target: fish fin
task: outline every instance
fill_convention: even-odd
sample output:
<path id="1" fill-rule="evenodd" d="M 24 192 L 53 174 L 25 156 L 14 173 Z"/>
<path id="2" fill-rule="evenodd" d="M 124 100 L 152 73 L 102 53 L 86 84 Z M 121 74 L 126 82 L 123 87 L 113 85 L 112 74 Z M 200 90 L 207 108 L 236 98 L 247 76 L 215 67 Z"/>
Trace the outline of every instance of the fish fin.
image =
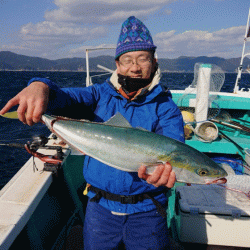
<path id="1" fill-rule="evenodd" d="M 145 162 L 141 165 L 144 165 L 146 168 L 146 174 L 147 174 L 151 175 L 159 165 L 164 164 L 164 162 L 160 162 L 156 161 L 158 162 Z"/>
<path id="2" fill-rule="evenodd" d="M 118 112 L 107 121 L 103 124 L 108 125 L 109 125 L 121 127 L 125 127 L 130 128 L 132 127 L 125 117 L 120 113 Z"/>
<path id="3" fill-rule="evenodd" d="M 144 162 L 140 165 L 143 165 L 147 167 L 153 167 L 161 165 L 167 163 L 163 161 L 158 161 L 156 162 Z"/>

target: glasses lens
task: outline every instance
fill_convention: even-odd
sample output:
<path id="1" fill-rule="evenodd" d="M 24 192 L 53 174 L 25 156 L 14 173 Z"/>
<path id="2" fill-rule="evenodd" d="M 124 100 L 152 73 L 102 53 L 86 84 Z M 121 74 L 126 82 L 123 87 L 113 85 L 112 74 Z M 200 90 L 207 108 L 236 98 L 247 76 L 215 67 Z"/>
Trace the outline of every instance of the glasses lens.
<path id="1" fill-rule="evenodd" d="M 129 68 L 133 66 L 135 64 L 139 65 L 140 67 L 144 67 L 149 65 L 151 61 L 149 58 L 141 57 L 140 57 L 136 59 L 135 63 L 134 63 L 132 58 L 123 58 L 118 61 L 125 67 Z"/>

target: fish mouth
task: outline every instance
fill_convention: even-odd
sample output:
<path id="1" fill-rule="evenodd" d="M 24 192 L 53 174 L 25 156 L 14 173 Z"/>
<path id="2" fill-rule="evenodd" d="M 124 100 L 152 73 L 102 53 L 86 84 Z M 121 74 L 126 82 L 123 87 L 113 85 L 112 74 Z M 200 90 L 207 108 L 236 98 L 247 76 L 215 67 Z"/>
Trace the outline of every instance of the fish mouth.
<path id="1" fill-rule="evenodd" d="M 225 177 L 221 177 L 219 178 L 205 178 L 201 180 L 196 180 L 190 181 L 178 179 L 177 182 L 184 183 L 188 184 L 186 185 L 196 184 L 203 185 L 218 184 L 218 185 L 220 184 L 224 184 L 228 181 L 227 180 Z"/>
<path id="2" fill-rule="evenodd" d="M 211 180 L 206 180 L 206 183 L 204 183 L 208 185 L 213 184 L 225 184 L 227 181 L 228 180 L 224 177 L 220 178 L 219 178 Z"/>

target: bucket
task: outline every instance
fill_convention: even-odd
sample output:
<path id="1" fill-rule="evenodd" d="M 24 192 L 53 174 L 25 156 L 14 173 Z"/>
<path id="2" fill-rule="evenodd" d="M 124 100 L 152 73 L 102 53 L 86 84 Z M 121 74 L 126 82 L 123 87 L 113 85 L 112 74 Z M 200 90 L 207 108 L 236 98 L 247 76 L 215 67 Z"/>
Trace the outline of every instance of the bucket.
<path id="1" fill-rule="evenodd" d="M 218 130 L 217 126 L 213 123 L 209 121 L 208 121 L 198 124 L 196 128 L 195 129 L 196 133 L 201 141 L 206 142 L 211 142 L 217 139 L 218 135 Z"/>

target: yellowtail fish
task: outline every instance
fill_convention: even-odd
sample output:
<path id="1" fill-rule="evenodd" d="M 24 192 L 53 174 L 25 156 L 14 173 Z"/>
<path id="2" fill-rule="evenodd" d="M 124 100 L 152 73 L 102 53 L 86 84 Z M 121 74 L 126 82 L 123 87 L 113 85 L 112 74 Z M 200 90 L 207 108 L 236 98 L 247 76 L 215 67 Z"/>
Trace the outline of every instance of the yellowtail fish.
<path id="1" fill-rule="evenodd" d="M 43 121 L 49 129 L 65 142 L 82 153 L 94 158 L 110 166 L 120 170 L 131 172 L 136 172 L 141 165 L 145 165 L 149 174 L 153 172 L 157 165 L 167 162 L 171 164 L 176 175 L 177 181 L 181 182 L 190 183 L 203 184 L 212 183 L 221 178 L 227 176 L 226 171 L 204 154 L 193 148 L 183 143 L 168 137 L 151 132 L 138 128 L 133 128 L 125 118 L 119 113 L 118 113 L 108 121 L 104 123 L 98 123 L 85 120 L 75 120 L 67 118 L 57 117 L 50 116 L 46 114 L 41 117 Z"/>

